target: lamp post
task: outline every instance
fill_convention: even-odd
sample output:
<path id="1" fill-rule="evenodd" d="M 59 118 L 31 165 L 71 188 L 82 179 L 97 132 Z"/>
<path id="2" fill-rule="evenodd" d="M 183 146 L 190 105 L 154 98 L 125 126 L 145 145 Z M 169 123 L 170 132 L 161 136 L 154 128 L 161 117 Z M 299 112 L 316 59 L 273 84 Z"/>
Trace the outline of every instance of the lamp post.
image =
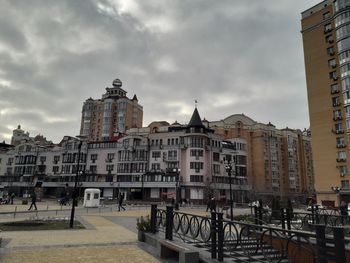
<path id="1" fill-rule="evenodd" d="M 175 197 L 175 210 L 179 210 L 179 180 L 180 170 L 179 168 L 175 168 L 174 170 L 176 173 L 176 177 L 175 192 L 176 196 Z"/>
<path id="2" fill-rule="evenodd" d="M 230 189 L 229 187 L 230 193 L 230 217 L 232 221 L 233 219 L 233 208 L 232 191 L 232 166 L 230 161 L 228 161 L 225 167 L 227 174 L 228 172 L 229 179 L 229 183 Z"/>
<path id="3" fill-rule="evenodd" d="M 72 199 L 72 205 L 70 221 L 70 228 L 73 228 L 75 211 L 76 202 L 77 192 L 77 187 L 79 175 L 80 158 L 83 139 L 86 137 L 81 136 L 77 136 L 78 140 L 79 138 L 78 150 L 78 154 L 77 167 L 76 171 L 74 187 Z"/>

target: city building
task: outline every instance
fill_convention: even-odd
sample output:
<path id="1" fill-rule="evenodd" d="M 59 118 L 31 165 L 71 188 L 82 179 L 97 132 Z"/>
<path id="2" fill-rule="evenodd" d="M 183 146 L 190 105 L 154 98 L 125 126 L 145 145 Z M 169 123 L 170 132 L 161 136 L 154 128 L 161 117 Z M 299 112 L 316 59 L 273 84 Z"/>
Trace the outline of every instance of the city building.
<path id="1" fill-rule="evenodd" d="M 82 109 L 82 113 L 80 135 L 85 136 L 91 141 L 109 141 L 116 133 L 124 133 L 128 129 L 136 127 L 142 127 L 143 111 L 143 107 L 138 103 L 137 95 L 134 95 L 132 99 L 127 98 L 127 93 L 122 87 L 122 83 L 119 79 L 115 79 L 112 84 L 112 87 L 106 87 L 106 94 L 103 94 L 101 99 L 94 100 L 91 97 L 84 102 Z"/>
<path id="2" fill-rule="evenodd" d="M 247 179 L 253 190 L 250 197 L 251 200 L 256 200 L 260 198 L 270 201 L 272 196 L 278 196 L 282 199 L 292 198 L 304 202 L 308 197 L 314 193 L 314 179 L 310 138 L 309 133 L 287 128 L 285 129 L 278 129 L 270 123 L 266 124 L 259 123 L 242 114 L 235 114 L 219 121 L 205 122 L 207 126 L 215 130 L 215 133 L 222 136 L 225 140 L 229 140 L 235 145 L 234 150 L 236 157 L 236 175 L 239 176 L 243 175 Z"/>
<path id="3" fill-rule="evenodd" d="M 235 141 L 225 140 L 211 129 L 204 126 L 196 108 L 188 125 L 182 125 L 176 122 L 171 125 L 165 122 L 154 122 L 148 127 L 128 129 L 127 133 L 115 140 L 95 142 L 87 141 L 80 142 L 78 138 L 65 136 L 59 144 L 42 146 L 33 142 L 22 143 L 7 151 L 0 154 L 0 183 L 8 191 L 14 191 L 20 196 L 30 191 L 36 186 L 40 186 L 45 196 L 59 196 L 68 189 L 72 189 L 76 175 L 79 174 L 80 197 L 85 188 L 101 188 L 103 198 L 114 198 L 120 193 L 124 193 L 127 199 L 160 200 L 175 199 L 179 202 L 184 200 L 194 203 L 202 203 L 213 195 L 220 200 L 227 200 L 229 196 L 230 183 L 233 190 L 235 202 L 248 202 L 250 187 L 245 173 L 229 178 L 226 169 L 226 165 L 236 166 L 234 162 L 238 158 L 235 149 Z M 242 146 L 242 156 L 245 151 Z"/>
<path id="4" fill-rule="evenodd" d="M 318 201 L 338 206 L 341 200 L 350 202 L 350 188 L 349 159 L 350 109 L 350 23 L 350 2 L 343 0 L 326 0 L 302 12 L 302 17 L 301 21 L 307 86 L 310 122 L 310 126 L 312 137 L 312 145 L 315 174 L 315 187 Z"/>
<path id="5" fill-rule="evenodd" d="M 43 135 L 40 135 L 40 134 L 33 137 L 30 137 L 30 136 L 29 132 L 25 132 L 25 131 L 21 129 L 21 125 L 18 125 L 17 129 L 13 130 L 13 134 L 11 140 L 11 145 L 17 146 L 17 145 L 28 142 L 33 142 L 41 145 L 52 144 L 52 142 L 47 140 Z"/>

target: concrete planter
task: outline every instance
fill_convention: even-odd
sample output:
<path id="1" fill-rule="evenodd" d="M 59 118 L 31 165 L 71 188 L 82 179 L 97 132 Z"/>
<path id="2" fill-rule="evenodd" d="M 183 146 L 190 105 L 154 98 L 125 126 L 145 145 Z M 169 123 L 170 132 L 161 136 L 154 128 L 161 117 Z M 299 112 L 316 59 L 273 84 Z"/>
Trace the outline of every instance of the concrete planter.
<path id="1" fill-rule="evenodd" d="M 138 230 L 138 241 L 143 242 L 145 242 L 145 232 L 143 231 Z"/>

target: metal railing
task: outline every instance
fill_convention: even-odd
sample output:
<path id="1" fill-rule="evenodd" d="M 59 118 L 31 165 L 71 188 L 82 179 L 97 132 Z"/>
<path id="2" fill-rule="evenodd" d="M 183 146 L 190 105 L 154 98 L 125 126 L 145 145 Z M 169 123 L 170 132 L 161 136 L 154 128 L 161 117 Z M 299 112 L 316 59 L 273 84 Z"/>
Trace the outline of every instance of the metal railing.
<path id="1" fill-rule="evenodd" d="M 166 210 L 162 209 L 157 209 L 157 205 L 152 205 L 151 212 L 151 232 L 164 232 L 165 239 L 172 240 L 175 238 L 196 247 L 210 252 L 212 258 L 222 262 L 225 258 L 239 260 L 243 262 L 292 262 L 296 263 L 313 262 L 322 263 L 334 261 L 338 263 L 346 263 L 346 256 L 344 232 L 343 228 L 332 228 L 333 233 L 333 237 L 326 234 L 325 225 L 314 225 L 315 232 L 310 232 L 270 226 L 263 223 L 262 214 L 259 214 L 254 223 L 226 220 L 223 217 L 223 213 L 218 213 L 212 212 L 210 217 L 201 216 L 175 211 L 172 206 L 167 206 Z"/>

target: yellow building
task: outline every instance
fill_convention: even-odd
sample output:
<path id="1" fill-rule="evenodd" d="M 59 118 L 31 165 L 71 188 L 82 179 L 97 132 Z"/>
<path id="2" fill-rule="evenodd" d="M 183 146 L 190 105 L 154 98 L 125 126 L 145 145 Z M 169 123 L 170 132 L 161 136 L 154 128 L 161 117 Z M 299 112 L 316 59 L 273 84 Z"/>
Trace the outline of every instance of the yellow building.
<path id="1" fill-rule="evenodd" d="M 341 200 L 350 201 L 349 174 L 348 169 L 349 165 L 348 156 L 350 125 L 350 29 L 350 2 L 343 0 L 326 0 L 304 11 L 301 18 L 304 54 L 308 97 L 313 156 L 315 173 L 315 187 L 317 195 L 317 201 L 338 205 Z"/>

